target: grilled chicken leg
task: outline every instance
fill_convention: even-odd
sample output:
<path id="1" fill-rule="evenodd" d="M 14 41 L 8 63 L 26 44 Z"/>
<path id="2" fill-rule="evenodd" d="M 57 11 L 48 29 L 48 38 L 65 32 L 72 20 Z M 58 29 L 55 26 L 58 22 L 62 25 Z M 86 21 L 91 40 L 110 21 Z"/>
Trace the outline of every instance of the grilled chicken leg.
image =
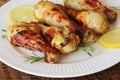
<path id="1" fill-rule="evenodd" d="M 60 59 L 60 52 L 57 50 L 53 48 L 48 44 L 47 43 L 44 38 L 42 33 L 42 29 L 41 31 L 40 27 L 37 26 L 37 24 L 33 24 L 29 23 L 31 24 L 23 23 L 19 23 L 21 24 L 14 25 L 9 28 L 7 32 L 8 40 L 14 45 L 23 47 L 30 50 L 37 50 L 44 53 L 45 55 L 45 61 L 48 63 L 55 63 L 59 61 Z"/>
<path id="2" fill-rule="evenodd" d="M 102 3 L 97 0 L 62 0 L 64 1 L 64 5 L 69 8 L 71 9 L 78 10 L 83 10 L 81 9 L 88 10 L 92 10 L 104 13 L 106 16 L 109 22 L 109 23 L 113 23 L 116 19 L 117 17 L 117 13 L 103 5 Z"/>
<path id="3" fill-rule="evenodd" d="M 50 26 L 40 25 L 40 26 L 43 31 L 43 33 L 46 39 L 51 45 L 53 47 L 59 50 L 61 53 L 66 54 L 70 53 L 76 50 L 77 49 L 80 42 L 80 40 L 79 36 L 75 34 L 72 32 L 70 32 L 69 28 L 63 27 L 57 28 L 59 27 Z"/>
<path id="4" fill-rule="evenodd" d="M 70 30 L 76 34 L 78 34 L 81 39 L 81 42 L 85 43 L 94 42 L 95 40 L 95 36 L 94 32 L 84 27 L 82 27 L 78 25 L 69 19 L 65 12 L 61 9 L 60 8 L 59 6 L 51 2 L 46 1 L 42 1 L 35 5 L 35 10 L 34 10 L 35 12 L 34 13 L 37 20 L 38 18 L 39 22 L 46 23 L 46 24 L 55 26 L 59 27 L 63 27 L 63 26 L 70 29 Z"/>
<path id="5" fill-rule="evenodd" d="M 65 11 L 70 17 L 74 18 L 80 23 L 82 23 L 86 25 L 88 27 L 86 28 L 92 29 L 95 33 L 99 34 L 103 34 L 104 33 L 108 30 L 108 26 L 109 24 L 106 18 L 106 16 L 104 16 L 104 14 L 89 10 L 81 10 L 77 11 L 70 9 L 67 8 L 63 6 L 58 4 L 59 8 L 60 6 L 63 11 L 64 9 L 64 13 Z"/>

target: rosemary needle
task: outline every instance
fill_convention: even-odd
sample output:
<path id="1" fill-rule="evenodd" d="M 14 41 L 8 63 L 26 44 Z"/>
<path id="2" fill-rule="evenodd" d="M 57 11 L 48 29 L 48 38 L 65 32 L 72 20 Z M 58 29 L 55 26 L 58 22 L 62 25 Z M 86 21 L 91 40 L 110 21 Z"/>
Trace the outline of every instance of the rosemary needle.
<path id="1" fill-rule="evenodd" d="M 110 9 L 115 10 L 115 11 L 120 10 L 120 7 L 109 7 Z"/>
<path id="2" fill-rule="evenodd" d="M 7 36 L 5 35 L 1 35 L 2 39 L 7 39 Z"/>
<path id="3" fill-rule="evenodd" d="M 33 52 L 34 56 L 23 57 L 26 59 L 25 62 L 30 61 L 31 63 L 31 64 L 39 61 L 43 59 L 44 59 L 44 57 L 40 57 Z"/>
<path id="4" fill-rule="evenodd" d="M 0 31 L 5 32 L 7 31 L 3 29 Z"/>
<path id="5" fill-rule="evenodd" d="M 90 56 L 92 56 L 91 52 L 92 53 L 93 53 L 95 49 L 92 44 L 93 43 L 89 43 L 87 44 L 80 44 L 81 49 Z"/>
<path id="6" fill-rule="evenodd" d="M 7 35 L 1 35 L 2 39 L 7 39 Z M 3 29 L 0 31 L 4 32 L 8 32 L 6 30 Z"/>

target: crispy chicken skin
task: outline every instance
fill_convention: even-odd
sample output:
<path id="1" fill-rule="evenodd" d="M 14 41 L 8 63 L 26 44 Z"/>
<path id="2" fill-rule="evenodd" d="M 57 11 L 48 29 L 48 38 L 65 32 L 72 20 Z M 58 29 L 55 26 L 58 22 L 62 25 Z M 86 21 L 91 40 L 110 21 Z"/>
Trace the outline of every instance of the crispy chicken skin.
<path id="1" fill-rule="evenodd" d="M 81 38 L 81 41 L 82 43 L 95 42 L 96 38 L 96 36 L 93 31 L 88 29 L 85 27 L 78 25 L 74 22 L 69 19 L 65 12 L 61 9 L 60 8 L 59 6 L 51 2 L 45 1 L 43 1 L 39 2 L 39 3 L 35 5 L 35 9 L 34 12 L 35 16 L 38 21 L 46 24 L 55 26 L 60 27 L 65 27 L 71 29 L 69 30 L 76 34 L 80 36 L 79 37 Z"/>
<path id="2" fill-rule="evenodd" d="M 48 43 L 52 47 L 58 50 L 59 51 L 61 52 L 59 53 L 68 54 L 76 50 L 77 50 L 78 46 L 80 42 L 80 40 L 79 36 L 75 34 L 72 32 L 70 32 L 69 28 L 62 27 L 60 28 L 52 26 L 46 26 L 40 23 L 33 22 L 31 23 L 21 23 L 17 25 L 12 26 L 9 30 L 8 28 L 9 31 L 8 32 L 8 36 L 19 35 L 18 34 L 19 31 L 19 34 L 22 33 L 21 31 L 27 30 L 26 34 L 30 33 L 32 34 L 31 30 L 34 30 L 32 31 L 36 32 L 36 37 L 38 33 L 38 36 L 42 36 L 37 38 L 41 39 L 42 39 L 42 41 L 46 42 L 46 44 Z M 35 50 L 35 48 L 31 46 L 32 47 L 24 46 L 25 47 L 28 49 L 30 48 L 30 50 Z M 12 40 L 10 39 L 12 38 L 8 37 L 9 39 L 10 42 Z M 18 30 L 17 31 L 17 32 L 14 31 Z M 14 32 L 9 32 L 11 31 L 12 31 Z M 16 44 L 14 43 L 13 43 L 14 45 Z M 18 45 L 17 42 L 16 45 Z M 21 37 L 23 37 L 22 35 Z M 32 38 L 32 35 L 31 36 Z"/>
<path id="3" fill-rule="evenodd" d="M 9 28 L 7 31 L 7 36 L 9 41 L 14 45 L 18 46 L 23 47 L 30 50 L 37 50 L 44 53 L 45 57 L 45 61 L 48 63 L 56 63 L 60 60 L 60 56 L 61 56 L 60 52 L 52 47 L 48 44 L 47 44 L 46 40 L 45 40 L 43 35 L 42 32 L 41 28 L 40 27 L 39 28 L 37 24 L 29 23 L 19 23 L 21 24 L 17 24 L 10 27 Z"/>
<path id="4" fill-rule="evenodd" d="M 67 12 L 69 13 L 73 16 L 80 22 L 81 22 L 87 26 L 87 28 L 92 29 L 95 33 L 100 34 L 105 34 L 103 33 L 107 32 L 109 24 L 105 17 L 98 13 L 93 11 L 89 11 L 77 12 L 77 15 L 74 15 L 74 12 L 72 11 Z"/>
<path id="5" fill-rule="evenodd" d="M 76 51 L 76 49 L 77 49 L 80 42 L 80 40 L 79 36 L 70 31 L 69 28 L 63 27 L 57 28 L 59 27 L 49 26 L 49 27 L 44 25 L 40 25 L 41 29 L 42 27 L 43 33 L 46 39 L 51 45 L 53 47 L 57 49 L 62 53 L 64 54 L 68 54 L 74 51 Z"/>
<path id="6" fill-rule="evenodd" d="M 117 13 L 103 5 L 102 3 L 97 0 L 62 0 L 64 1 L 64 5 L 69 8 L 75 10 L 83 10 L 81 9 L 88 10 L 92 10 L 104 13 L 106 15 L 109 22 L 109 23 L 113 23 L 116 19 L 117 17 Z"/>
<path id="7" fill-rule="evenodd" d="M 106 16 L 104 16 L 104 14 L 90 10 L 75 10 L 69 9 L 63 6 L 58 4 L 59 7 L 61 7 L 61 9 L 65 12 L 71 17 L 76 19 L 79 23 L 84 23 L 82 24 L 86 25 L 87 28 L 91 29 L 97 34 L 104 34 L 108 29 L 109 23 L 106 18 Z"/>
<path id="8" fill-rule="evenodd" d="M 50 25 L 56 26 L 59 27 L 67 25 L 70 25 L 69 20 L 67 16 L 57 5 L 52 3 L 53 2 L 43 1 L 38 3 L 37 3 L 34 8 L 35 8 L 34 13 L 36 18 L 39 22 L 46 23 Z"/>

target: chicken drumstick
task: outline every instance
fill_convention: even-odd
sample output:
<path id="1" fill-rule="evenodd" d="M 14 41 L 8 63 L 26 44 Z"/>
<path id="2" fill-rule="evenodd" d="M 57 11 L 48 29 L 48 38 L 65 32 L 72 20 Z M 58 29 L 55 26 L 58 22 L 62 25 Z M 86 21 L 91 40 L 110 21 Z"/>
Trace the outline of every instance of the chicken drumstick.
<path id="1" fill-rule="evenodd" d="M 60 53 L 59 51 L 53 48 L 48 44 L 47 43 L 45 40 L 43 35 L 42 32 L 41 28 L 36 25 L 38 24 L 34 24 L 28 23 L 30 24 L 24 23 L 19 23 L 21 24 L 17 24 L 10 27 L 9 28 L 7 32 L 7 36 L 9 41 L 14 45 L 23 47 L 30 50 L 37 50 L 44 53 L 45 55 L 45 61 L 48 63 L 55 63 L 59 61 L 60 59 L 61 54 Z"/>

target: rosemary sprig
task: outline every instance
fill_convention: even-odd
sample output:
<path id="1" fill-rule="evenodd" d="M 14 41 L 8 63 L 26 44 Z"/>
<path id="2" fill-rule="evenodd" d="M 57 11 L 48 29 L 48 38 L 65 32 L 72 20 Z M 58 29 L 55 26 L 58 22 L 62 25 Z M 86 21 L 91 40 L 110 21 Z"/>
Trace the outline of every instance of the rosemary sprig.
<path id="1" fill-rule="evenodd" d="M 4 32 L 8 32 L 6 30 L 2 29 L 1 31 Z"/>
<path id="2" fill-rule="evenodd" d="M 93 53 L 95 49 L 93 45 L 91 44 L 93 43 L 90 43 L 86 44 L 80 44 L 81 49 L 90 56 L 92 56 L 91 52 L 92 53 Z"/>
<path id="3" fill-rule="evenodd" d="M 25 58 L 25 62 L 30 61 L 31 64 L 42 60 L 43 58 L 44 60 L 44 57 L 40 57 L 33 52 L 34 56 L 23 57 Z"/>
<path id="4" fill-rule="evenodd" d="M 1 35 L 2 39 L 7 39 L 7 36 L 5 35 Z"/>
<path id="5" fill-rule="evenodd" d="M 7 35 L 1 35 L 2 39 L 7 39 Z M 6 30 L 3 29 L 0 31 L 4 32 L 8 32 Z"/>
<path id="6" fill-rule="evenodd" d="M 115 11 L 120 10 L 120 7 L 108 7 L 111 9 Z"/>

